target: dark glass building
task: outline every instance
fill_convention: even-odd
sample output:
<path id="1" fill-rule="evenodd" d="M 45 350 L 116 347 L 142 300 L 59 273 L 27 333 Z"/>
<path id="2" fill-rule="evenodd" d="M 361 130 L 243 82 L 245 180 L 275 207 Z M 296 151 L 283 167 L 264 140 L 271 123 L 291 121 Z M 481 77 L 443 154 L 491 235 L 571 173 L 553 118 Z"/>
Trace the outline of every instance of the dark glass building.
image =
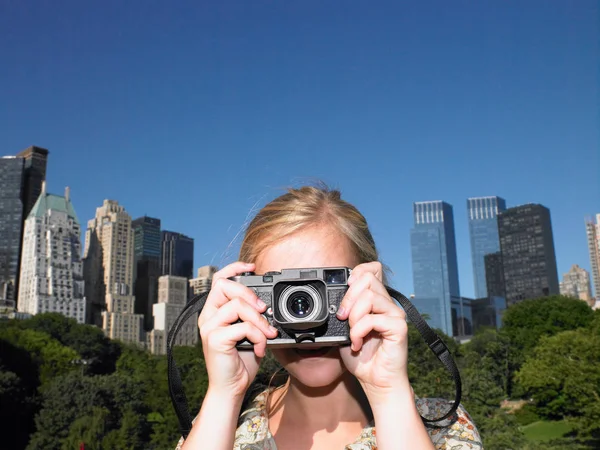
<path id="1" fill-rule="evenodd" d="M 467 205 L 473 272 L 475 295 L 476 298 L 483 298 L 488 296 L 485 269 L 485 263 L 484 259 L 485 255 L 498 252 L 500 248 L 497 217 L 498 213 L 506 209 L 506 204 L 504 199 L 495 196 L 493 197 L 488 197 L 468 198 Z"/>
<path id="2" fill-rule="evenodd" d="M 519 301 L 551 295 L 560 294 L 550 213 L 549 209 L 539 204 L 528 204 L 508 209 L 498 215 L 498 220 L 501 254 L 507 305 L 509 306 Z"/>
<path id="3" fill-rule="evenodd" d="M 19 266 L 23 220 L 23 210 L 22 195 L 24 162 L 23 158 L 11 157 L 1 157 L 0 162 L 0 301 L 7 300 L 16 302 L 18 283 Z"/>
<path id="4" fill-rule="evenodd" d="M 506 297 L 506 291 L 504 279 L 504 275 L 501 252 L 497 252 L 495 253 L 488 254 L 484 256 L 485 266 L 485 271 L 488 296 Z"/>
<path id="5" fill-rule="evenodd" d="M 134 311 L 135 313 L 144 315 L 144 328 L 147 332 L 153 329 L 153 320 L 152 307 L 158 300 L 158 279 L 160 275 L 161 233 L 161 223 L 160 219 L 145 216 L 132 221 L 132 227 L 134 234 L 134 286 L 135 304 Z"/>
<path id="6" fill-rule="evenodd" d="M 31 146 L 16 155 L 24 160 L 24 172 L 23 191 L 22 195 L 24 208 L 22 217 L 27 218 L 31 210 L 35 204 L 42 190 L 42 184 L 46 179 L 46 170 L 49 151 L 43 148 L 35 146 Z"/>
<path id="7" fill-rule="evenodd" d="M 162 231 L 161 236 L 161 258 L 160 269 L 161 275 L 171 275 L 185 277 L 189 279 L 193 278 L 193 265 L 194 243 L 193 239 L 180 233 L 168 231 Z"/>
<path id="8" fill-rule="evenodd" d="M 428 321 L 432 327 L 440 329 L 449 336 L 453 336 L 459 330 L 453 330 L 452 309 L 456 309 L 455 314 L 458 318 L 466 308 L 462 303 L 459 290 L 458 271 L 453 214 L 452 206 L 442 201 L 418 202 L 413 204 L 414 226 L 411 232 L 411 244 L 415 305 L 420 313 L 426 313 L 429 317 Z"/>

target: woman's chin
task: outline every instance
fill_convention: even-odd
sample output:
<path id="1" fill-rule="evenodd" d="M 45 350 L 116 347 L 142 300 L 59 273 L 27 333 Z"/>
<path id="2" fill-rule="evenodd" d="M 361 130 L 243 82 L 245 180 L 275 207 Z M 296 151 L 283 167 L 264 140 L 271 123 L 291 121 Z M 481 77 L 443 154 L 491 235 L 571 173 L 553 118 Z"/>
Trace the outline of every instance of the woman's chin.
<path id="1" fill-rule="evenodd" d="M 304 386 L 312 388 L 326 387 L 339 380 L 345 371 L 345 367 L 340 359 L 339 350 L 333 346 L 328 349 L 301 350 L 289 349 L 274 351 L 275 356 L 286 369 L 294 379 Z"/>

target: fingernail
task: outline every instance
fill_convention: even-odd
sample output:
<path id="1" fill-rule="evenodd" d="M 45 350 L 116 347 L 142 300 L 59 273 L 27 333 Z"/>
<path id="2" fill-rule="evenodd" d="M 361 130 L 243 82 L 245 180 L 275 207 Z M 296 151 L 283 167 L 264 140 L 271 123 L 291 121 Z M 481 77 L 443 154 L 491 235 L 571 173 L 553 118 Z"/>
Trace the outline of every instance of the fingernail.
<path id="1" fill-rule="evenodd" d="M 256 303 L 260 308 L 263 308 L 267 305 L 259 298 L 257 298 Z"/>
<path id="2" fill-rule="evenodd" d="M 340 307 L 337 312 L 337 316 L 339 317 L 343 317 L 346 311 L 344 307 Z"/>
<path id="3" fill-rule="evenodd" d="M 278 333 L 278 331 L 275 327 L 271 326 L 269 326 L 269 331 L 271 331 L 271 333 Z"/>

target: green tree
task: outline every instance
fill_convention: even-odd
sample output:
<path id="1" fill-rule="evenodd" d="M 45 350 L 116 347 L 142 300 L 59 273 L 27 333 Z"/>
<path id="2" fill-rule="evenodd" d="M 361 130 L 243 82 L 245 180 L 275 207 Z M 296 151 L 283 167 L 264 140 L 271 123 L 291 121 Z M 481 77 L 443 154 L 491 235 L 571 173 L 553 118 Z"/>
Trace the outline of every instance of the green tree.
<path id="1" fill-rule="evenodd" d="M 0 340 L 4 340 L 19 348 L 26 350 L 31 356 L 33 360 L 39 368 L 39 385 L 43 385 L 50 382 L 53 378 L 73 370 L 74 368 L 72 361 L 78 359 L 79 355 L 76 351 L 61 344 L 46 333 L 29 329 L 22 330 L 17 328 L 6 328 L 0 330 Z"/>
<path id="2" fill-rule="evenodd" d="M 27 448 L 33 450 L 59 450 L 64 446 L 78 441 L 89 443 L 84 440 L 91 437 L 96 445 L 100 437 L 107 440 L 108 448 L 137 448 L 144 447 L 143 443 L 148 441 L 149 429 L 146 419 L 148 410 L 144 403 L 144 393 L 139 383 L 129 377 L 116 374 L 101 376 L 83 377 L 76 372 L 57 379 L 44 390 L 42 408 L 36 417 L 36 431 L 32 437 Z M 98 424 L 103 419 L 104 429 Z M 109 411 L 106 415 L 103 410 Z"/>
<path id="3" fill-rule="evenodd" d="M 532 394 L 539 414 L 551 419 L 560 419 L 567 418 L 575 425 L 577 433 L 581 441 L 590 441 L 600 444 L 600 386 L 600 333 L 592 329 L 580 329 L 572 331 L 566 331 L 550 337 L 544 337 L 528 358 L 516 376 L 518 381 Z"/>
<path id="4" fill-rule="evenodd" d="M 518 424 L 514 416 L 507 413 L 499 407 L 501 403 L 506 397 L 508 340 L 493 329 L 485 329 L 479 333 L 468 343 L 463 346 L 462 351 L 464 356 L 460 361 L 463 390 L 462 403 L 472 417 L 482 437 L 485 448 L 489 450 L 516 449 L 522 449 L 525 442 L 525 437 L 519 429 Z"/>
<path id="5" fill-rule="evenodd" d="M 508 360 L 510 374 L 517 372 L 543 336 L 552 336 L 563 331 L 573 330 L 590 325 L 594 316 L 593 312 L 585 302 L 565 296 L 554 296 L 524 301 L 511 306 L 504 314 L 501 332 L 509 341 L 509 351 Z M 513 397 L 520 397 L 527 394 L 518 385 L 514 385 L 510 377 L 508 383 L 508 394 Z"/>
<path id="6" fill-rule="evenodd" d="M 87 371 L 92 374 L 99 374 L 112 373 L 115 369 L 115 364 L 121 352 L 121 345 L 116 341 L 112 341 L 105 336 L 101 329 L 95 326 L 80 324 L 75 320 L 58 313 L 45 313 L 36 315 L 27 321 L 19 321 L 21 327 L 46 333 L 63 345 L 73 349 L 84 359 L 91 361 Z"/>

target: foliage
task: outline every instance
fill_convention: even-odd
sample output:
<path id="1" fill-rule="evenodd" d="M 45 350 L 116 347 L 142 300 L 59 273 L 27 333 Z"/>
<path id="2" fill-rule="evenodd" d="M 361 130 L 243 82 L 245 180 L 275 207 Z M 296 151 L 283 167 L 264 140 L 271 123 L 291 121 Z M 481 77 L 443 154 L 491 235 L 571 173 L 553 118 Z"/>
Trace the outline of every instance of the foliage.
<path id="1" fill-rule="evenodd" d="M 166 357 L 152 355 L 137 347 L 109 341 L 97 327 L 79 324 L 58 314 L 40 314 L 29 320 L 0 321 L 0 424 L 14 432 L 6 434 L 2 445 L 12 449 L 64 450 L 78 448 L 83 441 L 88 449 L 128 449 L 141 448 L 155 450 L 173 448 L 179 438 L 178 422 L 169 397 Z M 600 311 L 593 312 L 581 301 L 558 296 L 524 302 L 510 307 L 504 315 L 504 328 L 500 330 L 484 329 L 463 346 L 438 331 L 460 368 L 463 387 L 462 403 L 473 418 L 488 450 L 514 449 L 539 450 L 598 448 L 600 444 L 600 364 L 597 350 L 600 346 Z M 409 324 L 409 376 L 415 392 L 420 397 L 454 398 L 454 383 L 445 368 L 429 349 L 413 326 Z M 192 416 L 199 410 L 208 385 L 202 350 L 199 343 L 196 347 L 176 347 L 174 351 Z M 269 351 L 247 396 L 268 385 L 279 385 L 287 375 Z M 557 419 L 571 430 L 566 436 L 542 434 L 549 439 L 537 440 L 536 427 L 544 425 L 528 425 L 540 420 Z M 510 398 L 517 399 L 526 394 L 527 403 L 516 411 L 500 408 L 501 403 Z M 73 359 L 91 360 L 91 366 L 82 367 L 72 364 Z"/>
<path id="2" fill-rule="evenodd" d="M 45 332 L 63 345 L 74 349 L 84 359 L 90 361 L 89 373 L 98 374 L 112 373 L 115 369 L 115 363 L 120 354 L 121 348 L 120 344 L 107 338 L 101 330 L 95 326 L 79 324 L 75 319 L 68 318 L 57 312 L 37 315 L 26 321 L 21 321 L 20 324 L 25 328 Z"/>
<path id="3" fill-rule="evenodd" d="M 579 329 L 574 331 L 566 331 L 550 337 L 543 338 L 516 376 L 520 383 L 531 392 L 536 404 L 536 408 L 540 415 L 549 419 L 561 419 L 566 417 L 570 418 L 579 439 L 597 441 L 600 437 L 600 333 L 594 330 Z"/>
<path id="4" fill-rule="evenodd" d="M 133 379 L 116 373 L 111 375 L 86 377 L 76 372 L 59 378 L 44 391 L 42 408 L 36 417 L 36 431 L 29 442 L 28 449 L 50 450 L 54 449 L 59 450 L 77 442 L 89 443 L 84 439 L 93 439 L 96 444 L 102 443 L 101 448 L 121 449 L 140 448 L 147 439 L 148 430 L 144 423 L 147 412 L 142 389 Z"/>
<path id="5" fill-rule="evenodd" d="M 4 330 L 0 330 L 0 339 L 4 340 L 15 346 L 27 351 L 31 355 L 39 370 L 39 380 L 41 385 L 50 382 L 53 378 L 66 373 L 74 369 L 72 361 L 78 359 L 79 355 L 75 350 L 64 346 L 44 332 L 36 331 L 31 329 L 21 330 L 13 328 L 9 328 Z"/>

